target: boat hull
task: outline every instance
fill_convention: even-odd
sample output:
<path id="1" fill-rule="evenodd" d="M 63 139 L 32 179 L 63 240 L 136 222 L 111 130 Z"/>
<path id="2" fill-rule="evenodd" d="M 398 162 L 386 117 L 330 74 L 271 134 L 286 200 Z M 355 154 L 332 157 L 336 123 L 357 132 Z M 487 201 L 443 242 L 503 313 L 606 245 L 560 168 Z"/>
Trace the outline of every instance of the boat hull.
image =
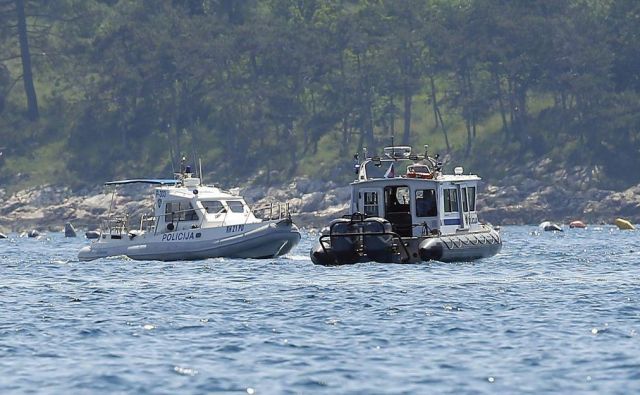
<path id="1" fill-rule="evenodd" d="M 393 242 L 388 245 L 386 254 L 377 253 L 374 257 L 367 253 L 366 245 L 361 244 L 366 241 L 366 234 L 356 236 L 348 235 L 354 248 L 348 253 L 344 251 L 334 251 L 331 240 L 336 240 L 342 236 L 334 236 L 320 239 L 310 252 L 312 262 L 319 265 L 342 265 L 363 262 L 398 263 L 415 263 L 432 261 L 449 262 L 470 261 L 494 256 L 501 250 L 502 242 L 499 232 L 489 226 L 482 231 L 442 236 L 404 237 L 395 236 Z"/>
<path id="2" fill-rule="evenodd" d="M 242 258 L 271 258 L 288 253 L 300 240 L 301 236 L 297 227 L 288 220 L 276 221 L 253 224 L 244 224 L 241 230 L 237 227 L 225 227 L 174 232 L 160 235 L 127 235 L 116 241 L 101 239 L 81 249 L 78 255 L 79 260 L 86 261 L 113 256 L 125 256 L 137 260 L 158 260 L 165 261 L 205 259 L 219 257 Z M 235 230 L 231 234 L 221 233 L 230 229 Z"/>
<path id="3" fill-rule="evenodd" d="M 493 229 L 487 230 L 489 231 L 431 238 L 421 241 L 418 248 L 420 258 L 424 261 L 440 261 L 445 262 L 468 261 L 490 257 L 495 255 L 501 250 L 502 242 L 499 233 Z"/>

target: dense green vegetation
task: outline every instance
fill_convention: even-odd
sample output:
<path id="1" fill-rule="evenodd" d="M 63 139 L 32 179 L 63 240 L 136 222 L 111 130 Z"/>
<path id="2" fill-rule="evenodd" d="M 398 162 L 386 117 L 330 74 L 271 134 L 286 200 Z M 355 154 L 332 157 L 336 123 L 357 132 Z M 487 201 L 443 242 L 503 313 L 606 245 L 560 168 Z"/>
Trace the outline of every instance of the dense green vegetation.
<path id="1" fill-rule="evenodd" d="M 428 142 L 439 153 L 451 152 L 477 170 L 497 177 L 507 164 L 546 156 L 571 164 L 598 166 L 621 185 L 639 182 L 640 151 L 640 2 L 632 0 L 69 0 L 0 0 L 0 185 L 20 185 L 47 182 L 94 185 L 114 177 L 165 176 L 180 156 L 202 157 L 206 172 L 213 172 L 218 181 L 239 182 L 259 173 L 265 183 L 282 182 L 298 174 L 350 178 L 351 154 L 363 147 L 375 149 L 391 142 L 420 146 Z"/>

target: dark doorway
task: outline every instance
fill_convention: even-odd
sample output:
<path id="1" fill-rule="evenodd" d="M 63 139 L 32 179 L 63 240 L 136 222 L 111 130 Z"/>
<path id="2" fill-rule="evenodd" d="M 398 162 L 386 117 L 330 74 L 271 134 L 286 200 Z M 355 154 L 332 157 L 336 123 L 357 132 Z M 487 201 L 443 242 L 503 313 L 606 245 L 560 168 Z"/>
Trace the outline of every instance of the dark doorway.
<path id="1" fill-rule="evenodd" d="M 410 199 L 411 197 L 409 188 L 406 186 L 387 186 L 384 190 L 385 217 L 391 224 L 394 232 L 403 237 L 412 237 L 412 218 L 410 210 Z"/>

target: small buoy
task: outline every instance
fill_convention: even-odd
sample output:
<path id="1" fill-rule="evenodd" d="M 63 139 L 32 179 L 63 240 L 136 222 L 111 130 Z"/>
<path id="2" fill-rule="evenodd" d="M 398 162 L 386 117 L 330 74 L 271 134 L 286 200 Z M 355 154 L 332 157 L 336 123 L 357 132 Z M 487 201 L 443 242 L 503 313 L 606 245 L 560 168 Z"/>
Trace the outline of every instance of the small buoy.
<path id="1" fill-rule="evenodd" d="M 77 237 L 76 232 L 72 224 L 70 223 L 66 223 L 64 229 L 65 237 Z"/>
<path id="2" fill-rule="evenodd" d="M 633 224 L 629 221 L 621 218 L 616 218 L 614 222 L 617 227 L 621 230 L 634 230 L 635 228 Z"/>
<path id="3" fill-rule="evenodd" d="M 579 228 L 581 229 L 586 228 L 586 224 L 584 222 L 577 220 L 573 221 L 569 224 L 570 229 L 571 228 Z"/>
<path id="4" fill-rule="evenodd" d="M 101 232 L 93 230 L 95 231 L 89 231 L 85 232 L 85 237 L 88 239 L 97 239 L 100 237 L 100 233 Z"/>
<path id="5" fill-rule="evenodd" d="M 30 238 L 36 238 L 40 236 L 40 232 L 34 229 L 34 230 L 29 231 L 27 235 Z"/>
<path id="6" fill-rule="evenodd" d="M 563 231 L 563 230 L 560 226 L 549 221 L 543 221 L 539 226 L 539 228 L 545 231 Z"/>

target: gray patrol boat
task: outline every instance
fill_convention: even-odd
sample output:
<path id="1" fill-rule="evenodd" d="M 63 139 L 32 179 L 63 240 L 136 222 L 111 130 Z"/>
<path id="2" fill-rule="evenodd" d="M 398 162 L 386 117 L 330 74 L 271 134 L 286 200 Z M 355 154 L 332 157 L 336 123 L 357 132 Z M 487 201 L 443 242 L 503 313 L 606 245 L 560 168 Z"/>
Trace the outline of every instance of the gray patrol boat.
<path id="1" fill-rule="evenodd" d="M 425 261 L 468 261 L 495 255 L 501 250 L 502 242 L 499 231 L 487 224 L 480 223 L 476 209 L 477 183 L 481 180 L 477 175 L 465 174 L 463 167 L 455 167 L 453 174 L 442 174 L 442 163 L 438 161 L 438 156 L 429 157 L 426 145 L 424 154 L 412 154 L 411 147 L 403 146 L 385 147 L 383 156 L 367 156 L 366 149 L 362 163 L 355 155 L 357 180 L 351 183 L 350 214 L 334 220 L 322 231 L 318 241 L 310 253 L 313 263 L 323 265 L 339 265 L 370 261 L 389 263 L 413 263 Z"/>

